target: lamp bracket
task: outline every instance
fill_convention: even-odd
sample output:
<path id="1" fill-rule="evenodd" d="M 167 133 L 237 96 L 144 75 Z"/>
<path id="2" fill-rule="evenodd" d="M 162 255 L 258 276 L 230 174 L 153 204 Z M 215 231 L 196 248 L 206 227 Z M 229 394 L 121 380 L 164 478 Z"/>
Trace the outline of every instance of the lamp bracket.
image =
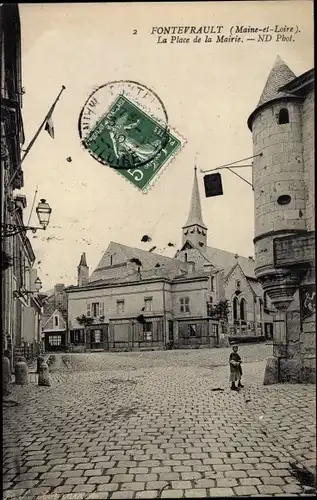
<path id="1" fill-rule="evenodd" d="M 39 230 L 44 230 L 47 228 L 45 227 L 36 227 L 20 225 L 8 224 L 1 224 L 1 237 L 8 237 L 16 235 L 23 232 L 29 231 L 29 230 L 35 233 Z"/>

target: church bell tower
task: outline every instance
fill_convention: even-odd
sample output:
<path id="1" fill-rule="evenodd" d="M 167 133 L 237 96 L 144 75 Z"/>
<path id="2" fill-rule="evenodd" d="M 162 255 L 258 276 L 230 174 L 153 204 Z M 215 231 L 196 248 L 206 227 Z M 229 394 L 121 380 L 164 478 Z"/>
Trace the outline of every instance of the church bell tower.
<path id="1" fill-rule="evenodd" d="M 193 185 L 189 215 L 186 223 L 182 229 L 183 236 L 182 237 L 182 245 L 188 242 L 195 246 L 196 248 L 200 249 L 204 249 L 207 244 L 207 228 L 202 219 L 202 214 L 200 197 L 198 185 L 197 174 L 197 167 L 195 167 L 194 174 L 194 178 Z"/>

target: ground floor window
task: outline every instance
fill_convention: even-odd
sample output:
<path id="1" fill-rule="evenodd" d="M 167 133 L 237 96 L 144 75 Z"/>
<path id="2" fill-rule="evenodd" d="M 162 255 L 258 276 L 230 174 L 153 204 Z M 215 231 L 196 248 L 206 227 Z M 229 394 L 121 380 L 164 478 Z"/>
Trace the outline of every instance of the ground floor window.
<path id="1" fill-rule="evenodd" d="M 213 336 L 217 336 L 218 334 L 218 325 L 213 323 L 212 326 L 212 334 Z"/>
<path id="2" fill-rule="evenodd" d="M 53 346 L 57 346 L 61 345 L 62 341 L 62 337 L 59 335 L 55 335 L 53 336 L 49 336 L 49 344 Z"/>
<path id="3" fill-rule="evenodd" d="M 146 322 L 143 326 L 143 333 L 144 341 L 151 341 L 153 337 L 153 323 L 151 322 Z"/>
<path id="4" fill-rule="evenodd" d="M 197 325 L 195 324 L 192 324 L 188 325 L 188 333 L 189 337 L 196 337 L 197 335 Z"/>
<path id="5" fill-rule="evenodd" d="M 91 342 L 96 343 L 100 343 L 101 341 L 101 330 L 94 330 L 92 331 L 91 332 Z"/>
<path id="6" fill-rule="evenodd" d="M 84 336 L 84 330 L 72 330 L 70 333 L 70 342 L 76 344 L 84 344 L 85 341 Z"/>

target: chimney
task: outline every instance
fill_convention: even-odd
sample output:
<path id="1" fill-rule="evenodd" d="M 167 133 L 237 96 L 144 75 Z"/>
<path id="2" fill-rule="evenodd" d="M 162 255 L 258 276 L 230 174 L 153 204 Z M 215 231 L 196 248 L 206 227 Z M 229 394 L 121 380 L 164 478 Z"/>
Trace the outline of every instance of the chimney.
<path id="1" fill-rule="evenodd" d="M 54 293 L 55 295 L 59 294 L 62 294 L 64 291 L 65 285 L 63 284 L 56 284 L 54 287 Z"/>
<path id="2" fill-rule="evenodd" d="M 82 253 L 79 265 L 78 266 L 78 286 L 81 287 L 87 285 L 89 281 L 89 268 L 86 261 L 86 257 L 85 253 Z"/>
<path id="3" fill-rule="evenodd" d="M 203 264 L 203 267 L 204 271 L 210 273 L 211 275 L 214 269 L 214 265 L 208 262 L 208 263 Z"/>
<path id="4" fill-rule="evenodd" d="M 187 264 L 188 274 L 193 274 L 195 271 L 195 262 L 193 261 L 188 261 Z"/>

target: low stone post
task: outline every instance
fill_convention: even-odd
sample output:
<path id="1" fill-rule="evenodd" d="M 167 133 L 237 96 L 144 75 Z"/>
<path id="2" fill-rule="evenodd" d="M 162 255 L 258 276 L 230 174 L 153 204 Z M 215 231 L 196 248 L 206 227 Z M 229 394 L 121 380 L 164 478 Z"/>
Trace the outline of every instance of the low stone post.
<path id="1" fill-rule="evenodd" d="M 3 396 L 7 396 L 10 392 L 9 385 L 11 382 L 11 370 L 10 361 L 6 356 L 2 356 L 2 386 Z"/>
<path id="2" fill-rule="evenodd" d="M 24 357 L 19 357 L 15 366 L 15 384 L 20 385 L 27 385 L 29 381 L 28 372 L 28 367 Z"/>
<path id="3" fill-rule="evenodd" d="M 44 386 L 48 387 L 51 386 L 50 378 L 49 373 L 49 369 L 47 363 L 46 364 L 44 360 L 40 365 L 39 370 L 38 385 L 40 386 Z"/>
<path id="4" fill-rule="evenodd" d="M 44 357 L 42 356 L 38 356 L 37 361 L 37 372 L 39 375 L 40 369 L 40 367 L 43 362 L 44 362 Z"/>

